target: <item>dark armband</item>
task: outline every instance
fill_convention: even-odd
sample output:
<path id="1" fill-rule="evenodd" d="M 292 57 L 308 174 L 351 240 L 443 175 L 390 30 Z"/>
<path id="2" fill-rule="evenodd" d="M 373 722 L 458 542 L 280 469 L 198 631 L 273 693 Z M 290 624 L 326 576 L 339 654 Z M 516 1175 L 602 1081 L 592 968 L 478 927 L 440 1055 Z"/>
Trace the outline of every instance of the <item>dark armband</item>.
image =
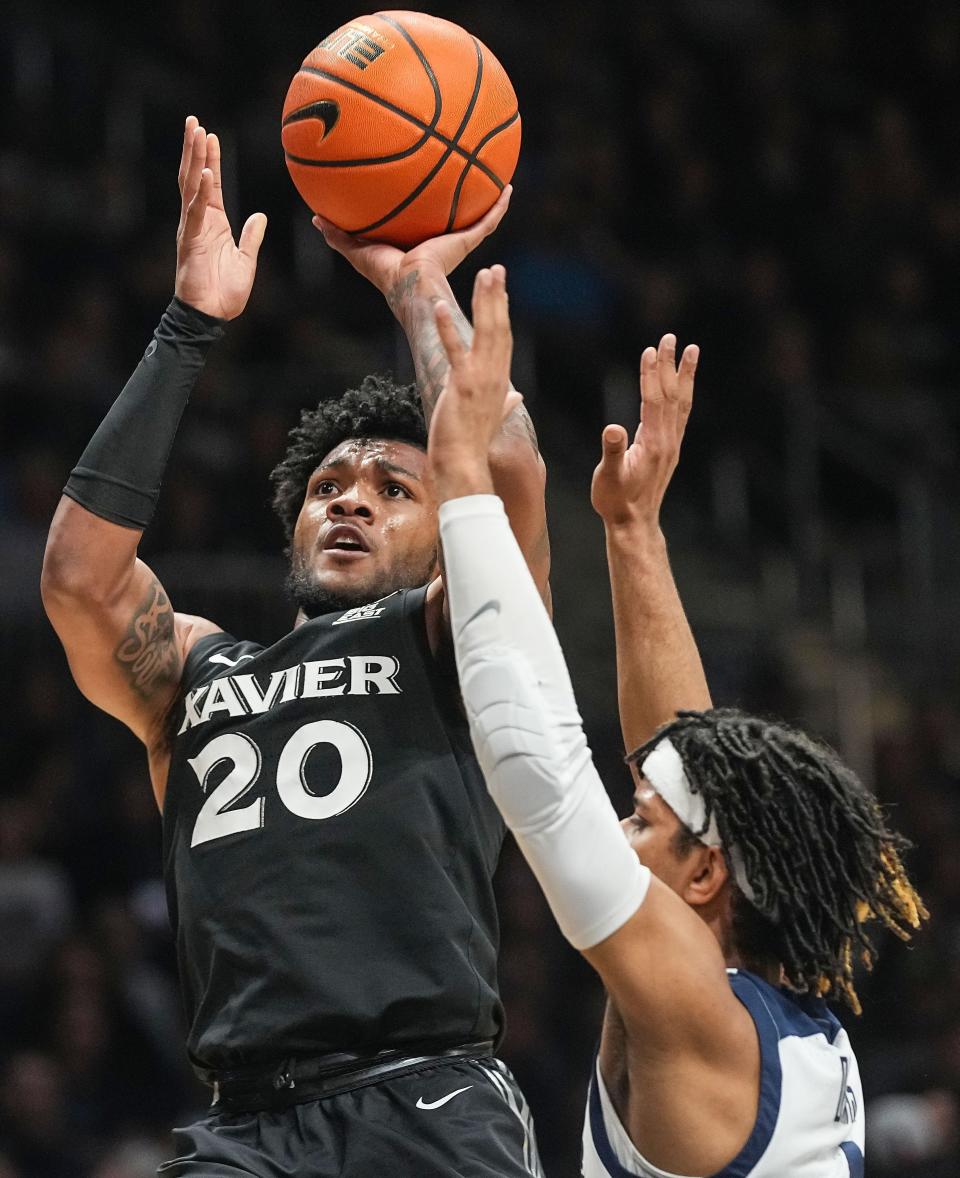
<path id="1" fill-rule="evenodd" d="M 209 316 L 174 298 L 164 313 L 144 356 L 88 445 L 63 490 L 65 494 L 96 515 L 120 525 L 140 530 L 148 526 L 153 516 L 167 462 L 184 409 L 203 367 L 209 347 L 223 335 L 224 320 Z"/>

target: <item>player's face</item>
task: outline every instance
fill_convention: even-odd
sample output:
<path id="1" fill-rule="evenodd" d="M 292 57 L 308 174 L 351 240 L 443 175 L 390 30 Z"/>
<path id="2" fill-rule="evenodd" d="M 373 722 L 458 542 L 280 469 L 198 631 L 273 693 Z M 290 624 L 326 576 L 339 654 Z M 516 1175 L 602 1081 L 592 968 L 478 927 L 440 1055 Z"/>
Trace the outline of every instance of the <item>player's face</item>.
<path id="1" fill-rule="evenodd" d="M 437 574 L 438 521 L 437 507 L 425 451 L 404 441 L 350 439 L 331 450 L 311 476 L 293 536 L 288 588 L 307 617 L 365 604 L 400 589 L 422 586 Z"/>
<path id="2" fill-rule="evenodd" d="M 681 895 L 689 878 L 689 862 L 692 852 L 682 855 L 678 854 L 677 839 L 681 824 L 675 813 L 642 776 L 638 776 L 633 813 L 622 821 L 621 825 L 631 846 L 645 866 L 664 883 Z"/>

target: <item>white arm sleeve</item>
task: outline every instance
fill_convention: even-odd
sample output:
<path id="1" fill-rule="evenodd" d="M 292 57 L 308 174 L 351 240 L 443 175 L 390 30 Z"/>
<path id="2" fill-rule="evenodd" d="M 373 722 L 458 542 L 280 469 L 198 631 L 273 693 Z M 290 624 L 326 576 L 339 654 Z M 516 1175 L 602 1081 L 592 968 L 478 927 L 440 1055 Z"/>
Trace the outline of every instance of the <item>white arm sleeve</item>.
<path id="1" fill-rule="evenodd" d="M 458 669 L 474 747 L 490 792 L 536 876 L 564 935 L 580 951 L 594 946 L 620 928 L 644 901 L 650 876 L 628 844 L 594 766 L 557 636 L 510 528 L 501 500 L 493 495 L 475 495 L 445 502 L 439 510 L 448 600 Z"/>

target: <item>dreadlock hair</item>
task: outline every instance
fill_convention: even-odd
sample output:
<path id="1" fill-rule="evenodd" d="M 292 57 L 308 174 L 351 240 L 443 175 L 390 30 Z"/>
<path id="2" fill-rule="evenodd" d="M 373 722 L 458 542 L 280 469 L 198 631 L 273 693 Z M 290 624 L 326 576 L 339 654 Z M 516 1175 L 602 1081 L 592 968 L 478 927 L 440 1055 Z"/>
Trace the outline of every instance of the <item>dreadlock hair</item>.
<path id="1" fill-rule="evenodd" d="M 348 439 L 386 439 L 403 441 L 425 449 L 427 442 L 427 428 L 415 385 L 397 385 L 390 374 L 366 375 L 358 389 L 349 389 L 339 398 L 321 402 L 316 409 L 302 411 L 299 425 L 290 430 L 288 448 L 284 457 L 269 476 L 273 487 L 273 506 L 283 525 L 287 541 L 291 540 L 310 477 L 324 458 L 339 444 Z"/>
<path id="2" fill-rule="evenodd" d="M 691 789 L 702 796 L 706 817 L 703 829 L 688 833 L 702 836 L 714 817 L 724 848 L 738 847 L 755 900 L 734 892 L 733 936 L 745 960 L 778 961 L 788 984 L 798 992 L 839 996 L 858 1014 L 861 1009 L 853 978 L 855 957 L 871 969 L 877 952 L 864 926 L 873 919 L 904 941 L 928 914 L 900 860 L 908 841 L 887 828 L 882 809 L 871 792 L 829 746 L 780 721 L 748 715 L 738 709 L 724 708 L 699 712 L 685 711 L 626 759 L 638 766 L 660 741 L 668 736 L 679 754 Z"/>

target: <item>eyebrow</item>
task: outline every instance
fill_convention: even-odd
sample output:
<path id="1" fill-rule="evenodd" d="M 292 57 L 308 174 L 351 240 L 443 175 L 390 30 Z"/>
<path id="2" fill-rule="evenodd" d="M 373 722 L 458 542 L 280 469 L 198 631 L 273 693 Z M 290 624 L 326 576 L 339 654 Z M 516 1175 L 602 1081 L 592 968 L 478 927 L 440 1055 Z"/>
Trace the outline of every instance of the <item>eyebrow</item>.
<path id="1" fill-rule="evenodd" d="M 384 473 L 400 475 L 422 483 L 421 476 L 381 456 L 376 456 L 371 461 Z M 318 466 L 311 477 L 323 471 L 340 469 L 350 465 L 350 460 L 346 456 L 325 462 Z"/>
<path id="2" fill-rule="evenodd" d="M 381 457 L 377 457 L 374 461 L 377 466 L 386 473 L 398 474 L 407 477 L 416 481 L 422 481 L 421 476 L 401 466 Z"/>

